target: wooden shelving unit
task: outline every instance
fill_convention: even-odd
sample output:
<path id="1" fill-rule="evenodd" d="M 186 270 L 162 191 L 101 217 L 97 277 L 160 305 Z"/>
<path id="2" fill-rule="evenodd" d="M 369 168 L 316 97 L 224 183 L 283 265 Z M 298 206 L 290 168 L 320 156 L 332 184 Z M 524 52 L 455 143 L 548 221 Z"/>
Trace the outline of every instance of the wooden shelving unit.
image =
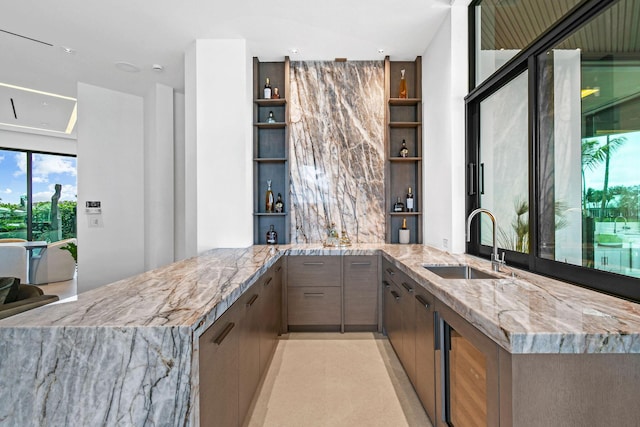
<path id="1" fill-rule="evenodd" d="M 288 127 L 289 117 L 287 98 L 289 94 L 290 69 L 289 58 L 285 56 L 284 61 L 274 62 L 260 62 L 258 58 L 253 58 L 254 109 L 253 113 L 254 129 L 253 139 L 254 201 L 254 244 L 266 244 L 266 234 L 272 224 L 278 235 L 278 244 L 288 244 L 290 240 L 289 193 L 289 151 L 288 147 L 289 131 Z M 275 200 L 279 192 L 282 196 L 284 205 L 284 213 L 265 213 L 265 196 L 267 188 L 267 180 L 271 180 Z M 272 88 L 279 88 L 280 99 L 263 99 L 264 82 L 268 76 Z M 268 112 L 273 112 L 277 123 L 267 123 Z"/>
<path id="2" fill-rule="evenodd" d="M 398 243 L 398 232 L 405 217 L 411 234 L 410 243 L 422 243 L 423 239 L 422 219 L 424 207 L 422 179 L 422 97 L 421 81 L 422 77 L 421 57 L 417 57 L 414 61 L 392 61 L 386 56 L 385 61 L 385 97 L 386 101 L 385 120 L 386 124 L 385 137 L 385 190 L 386 222 L 386 242 L 391 243 Z M 414 195 L 414 212 L 392 212 L 392 207 L 399 196 L 406 206 L 406 195 L 410 186 Z M 404 68 L 409 98 L 398 98 L 401 72 Z M 400 157 L 399 153 L 404 139 L 410 152 L 408 157 Z"/>

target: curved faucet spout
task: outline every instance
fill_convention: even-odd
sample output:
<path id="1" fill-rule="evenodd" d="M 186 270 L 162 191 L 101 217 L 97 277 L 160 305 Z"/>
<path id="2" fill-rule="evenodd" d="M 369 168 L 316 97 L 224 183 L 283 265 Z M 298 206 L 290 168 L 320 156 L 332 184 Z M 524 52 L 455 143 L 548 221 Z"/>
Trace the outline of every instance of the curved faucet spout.
<path id="1" fill-rule="evenodd" d="M 493 243 L 492 254 L 492 267 L 493 271 L 500 271 L 500 266 L 505 264 L 503 251 L 501 260 L 498 254 L 496 234 L 497 234 L 497 222 L 494 214 L 490 210 L 483 208 L 479 208 L 472 211 L 469 215 L 466 222 L 466 239 L 469 243 L 471 239 L 471 234 L 470 230 L 472 221 L 475 216 L 481 213 L 485 213 L 489 216 L 492 222 L 493 228 L 492 239 Z"/>

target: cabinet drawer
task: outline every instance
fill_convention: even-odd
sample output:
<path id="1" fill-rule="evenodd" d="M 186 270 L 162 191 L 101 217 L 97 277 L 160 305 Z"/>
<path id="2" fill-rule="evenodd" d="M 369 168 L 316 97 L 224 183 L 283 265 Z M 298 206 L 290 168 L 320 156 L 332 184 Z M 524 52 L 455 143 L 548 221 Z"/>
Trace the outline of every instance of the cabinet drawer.
<path id="1" fill-rule="evenodd" d="M 341 291 L 339 287 L 288 287 L 288 321 L 290 325 L 339 325 L 341 322 Z"/>
<path id="2" fill-rule="evenodd" d="M 339 287 L 341 279 L 341 261 L 339 256 L 292 256 L 288 258 L 288 287 L 310 287 L 326 286 Z"/>

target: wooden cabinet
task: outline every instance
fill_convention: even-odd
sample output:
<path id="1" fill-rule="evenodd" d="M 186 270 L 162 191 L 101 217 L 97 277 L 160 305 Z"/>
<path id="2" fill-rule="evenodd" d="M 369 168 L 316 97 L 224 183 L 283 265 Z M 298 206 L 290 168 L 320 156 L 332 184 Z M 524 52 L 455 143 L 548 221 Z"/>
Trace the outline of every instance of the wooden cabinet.
<path id="1" fill-rule="evenodd" d="M 240 421 L 239 406 L 239 385 L 238 381 L 239 365 L 239 331 L 237 310 L 230 308 L 210 327 L 199 337 L 199 359 L 200 379 L 199 383 L 200 397 L 200 425 L 204 427 L 219 427 L 238 426 Z"/>
<path id="2" fill-rule="evenodd" d="M 414 386 L 418 396 L 429 417 L 434 425 L 436 418 L 435 375 L 435 324 L 434 319 L 435 297 L 421 287 L 416 287 L 414 300 L 415 304 L 415 379 Z"/>
<path id="3" fill-rule="evenodd" d="M 255 283 L 208 329 L 199 337 L 200 395 L 200 426 L 239 426 L 247 414 L 261 378 L 266 372 L 270 358 L 274 352 L 280 327 L 282 265 L 280 261 Z"/>
<path id="4" fill-rule="evenodd" d="M 289 330 L 341 330 L 342 312 L 341 260 L 341 256 L 290 256 L 288 260 L 287 283 L 287 305 Z"/>
<path id="5" fill-rule="evenodd" d="M 422 96 L 421 84 L 422 76 L 421 57 L 417 57 L 415 61 L 392 61 L 386 56 L 385 63 L 386 130 L 385 135 L 385 195 L 387 212 L 386 221 L 386 242 L 398 243 L 398 232 L 405 217 L 411 237 L 410 243 L 422 243 L 422 212 L 424 208 L 422 188 Z M 399 98 L 399 90 L 401 70 L 405 70 L 408 93 L 406 98 Z M 414 195 L 414 212 L 406 212 L 406 195 L 410 186 Z M 405 212 L 394 212 L 392 208 L 398 197 L 405 205 Z M 405 141 L 408 152 L 406 157 L 399 155 Z"/>
<path id="6" fill-rule="evenodd" d="M 402 317 L 400 305 L 400 291 L 392 281 L 384 280 L 383 279 L 384 293 L 384 322 L 383 320 L 384 330 L 392 346 L 399 356 L 402 346 Z"/>
<path id="7" fill-rule="evenodd" d="M 379 288 L 378 283 L 378 256 L 344 256 L 343 261 L 344 281 L 343 285 L 344 291 L 344 326 L 346 331 L 361 330 L 378 330 L 378 293 Z"/>
<path id="8" fill-rule="evenodd" d="M 436 357 L 436 374 L 437 408 L 444 408 L 444 413 L 437 417 L 437 426 L 457 425 L 472 426 L 500 426 L 499 363 L 499 346 L 440 301 L 436 301 L 436 306 L 441 334 Z"/>
<path id="9" fill-rule="evenodd" d="M 254 244 L 266 244 L 266 234 L 272 224 L 278 234 L 278 244 L 284 244 L 289 242 L 289 209 L 288 198 L 289 194 L 288 137 L 288 128 L 289 116 L 287 98 L 289 91 L 289 58 L 285 57 L 285 61 L 273 62 L 261 62 L 255 57 L 253 63 L 254 109 L 253 113 L 254 121 L 253 147 L 254 173 Z M 284 203 L 284 213 L 266 212 L 265 199 L 267 187 L 267 180 L 271 180 L 274 199 L 280 192 Z M 270 78 L 270 83 L 273 89 L 278 88 L 280 95 L 280 99 L 265 99 L 263 90 L 266 78 Z M 273 116 L 273 122 L 268 118 L 271 112 Z"/>

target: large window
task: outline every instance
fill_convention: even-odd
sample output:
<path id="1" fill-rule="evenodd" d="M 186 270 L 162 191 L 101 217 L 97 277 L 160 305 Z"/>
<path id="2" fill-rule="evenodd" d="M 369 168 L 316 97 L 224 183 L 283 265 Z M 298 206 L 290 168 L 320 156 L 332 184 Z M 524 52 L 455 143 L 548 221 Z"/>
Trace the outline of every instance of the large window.
<path id="1" fill-rule="evenodd" d="M 511 239 L 498 239 L 499 247 L 508 250 L 507 261 L 537 272 L 553 276 L 631 299 L 640 301 L 640 170 L 637 166 L 640 162 L 640 41 L 637 24 L 640 20 L 640 2 L 632 0 L 584 1 L 560 22 L 552 26 L 510 63 L 496 72 L 493 81 L 472 91 L 466 100 L 469 114 L 468 162 L 482 167 L 468 169 L 478 176 L 469 180 L 485 187 L 469 190 L 468 209 L 481 206 L 495 211 L 501 234 L 511 233 Z M 479 254 L 488 254 L 488 225 L 481 224 L 468 251 Z M 514 3 L 538 3 L 522 0 Z"/>
<path id="2" fill-rule="evenodd" d="M 76 158 L 70 156 L 22 151 L 0 150 L 0 238 L 18 238 L 51 242 L 76 237 Z"/>

